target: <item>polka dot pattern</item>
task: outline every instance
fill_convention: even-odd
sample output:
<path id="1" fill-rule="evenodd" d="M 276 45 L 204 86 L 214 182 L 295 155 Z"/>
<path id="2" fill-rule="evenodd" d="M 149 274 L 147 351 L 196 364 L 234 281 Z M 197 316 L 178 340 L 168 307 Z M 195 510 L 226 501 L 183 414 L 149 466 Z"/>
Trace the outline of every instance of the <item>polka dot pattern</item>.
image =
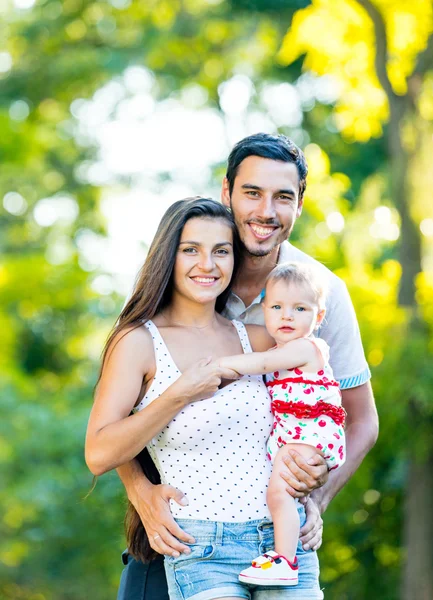
<path id="1" fill-rule="evenodd" d="M 190 505 L 181 508 L 175 501 L 171 505 L 173 515 L 178 518 L 233 522 L 270 518 L 266 502 L 266 489 L 269 481 L 271 465 L 266 456 L 266 443 L 273 424 L 269 398 L 262 376 L 245 376 L 221 389 L 211 398 L 190 404 L 178 414 L 147 447 L 160 473 L 162 481 L 181 489 L 187 496 Z M 177 368 L 161 335 L 152 321 L 147 321 L 145 325 L 153 339 L 157 369 L 151 387 L 135 410 L 140 410 L 161 395 L 181 374 Z M 245 354 L 252 351 L 246 330 L 242 323 L 234 321 Z"/>

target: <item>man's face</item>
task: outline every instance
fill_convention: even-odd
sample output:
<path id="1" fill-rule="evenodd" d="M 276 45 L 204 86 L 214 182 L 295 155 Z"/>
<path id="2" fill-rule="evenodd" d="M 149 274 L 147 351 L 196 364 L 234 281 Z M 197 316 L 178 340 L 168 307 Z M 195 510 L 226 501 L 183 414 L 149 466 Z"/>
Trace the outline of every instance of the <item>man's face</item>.
<path id="1" fill-rule="evenodd" d="M 249 254 L 253 256 L 267 256 L 276 247 L 289 237 L 296 219 L 300 216 L 302 209 L 302 202 L 299 198 L 299 178 L 297 168 L 295 164 L 263 158 L 256 156 L 250 156 L 243 160 L 239 166 L 232 193 L 230 198 L 228 182 L 226 177 L 223 182 L 222 195 L 222 203 L 231 208 L 241 240 Z"/>

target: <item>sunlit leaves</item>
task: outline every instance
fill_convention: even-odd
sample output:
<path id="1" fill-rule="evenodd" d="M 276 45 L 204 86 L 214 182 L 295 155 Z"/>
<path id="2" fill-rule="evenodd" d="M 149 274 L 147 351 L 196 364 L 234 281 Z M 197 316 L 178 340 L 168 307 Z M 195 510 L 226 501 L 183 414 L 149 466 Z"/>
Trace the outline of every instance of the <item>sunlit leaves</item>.
<path id="1" fill-rule="evenodd" d="M 374 67 L 375 41 L 373 22 L 362 7 L 354 0 L 314 0 L 312 6 L 297 12 L 281 48 L 279 59 L 283 64 L 289 64 L 304 54 L 304 68 L 319 74 L 333 76 L 340 84 L 340 94 L 335 114 L 337 126 L 348 138 L 365 142 L 371 137 L 381 136 L 383 123 L 388 119 L 388 103 L 384 92 L 378 82 Z M 389 78 L 396 94 L 406 93 L 406 79 L 413 71 L 418 54 L 425 48 L 429 36 L 433 31 L 433 15 L 431 2 L 427 0 L 409 3 L 405 0 L 375 0 L 374 4 L 381 13 L 385 21 L 389 47 L 387 68 Z"/>
<path id="2" fill-rule="evenodd" d="M 194 111 L 198 130 L 204 110 L 213 115 L 216 128 L 206 130 L 206 142 L 216 150 L 211 160 L 220 161 L 220 171 L 210 184 L 216 191 L 224 162 L 222 138 L 234 138 L 247 127 L 285 131 L 304 147 L 310 168 L 303 212 L 291 241 L 332 268 L 347 282 L 357 309 L 382 421 L 380 441 L 352 482 L 336 497 L 325 516 L 325 543 L 320 557 L 327 598 L 368 597 L 373 586 L 378 599 L 395 600 L 402 555 L 399 536 L 406 447 L 411 434 L 404 421 L 409 393 L 415 390 L 426 419 L 431 413 L 431 339 L 409 329 L 409 314 L 396 306 L 401 267 L 394 257 L 401 223 L 390 194 L 385 143 L 370 136 L 380 136 L 389 114 L 386 99 L 374 72 L 374 34 L 371 21 L 355 0 L 316 0 L 306 9 L 297 11 L 276 62 L 282 34 L 290 27 L 284 16 L 309 2 L 196 0 L 40 1 L 29 11 L 17 11 L 2 23 L 8 39 L 0 51 L 1 102 L 0 107 L 0 181 L 2 262 L 0 266 L 0 368 L 0 461 L 6 484 L 0 488 L 0 596 L 12 600 L 58 600 L 91 597 L 96 600 L 114 597 L 121 568 L 117 552 L 121 550 L 122 490 L 115 476 L 102 477 L 90 499 L 81 502 L 92 483 L 82 457 L 84 432 L 103 341 L 123 301 L 115 296 L 109 275 L 99 272 L 103 259 L 114 261 L 103 241 L 103 223 L 110 209 L 121 227 L 143 233 L 148 212 L 139 212 L 139 192 L 130 189 L 134 175 L 142 175 L 158 154 L 175 180 L 184 137 L 195 138 L 184 122 Z M 385 18 L 389 39 L 388 74 L 396 94 L 405 93 L 406 80 L 432 28 L 430 2 L 374 1 Z M 431 264 L 432 216 L 431 130 L 426 126 L 419 138 L 412 123 L 405 124 L 405 144 L 417 153 L 409 179 L 415 195 L 411 208 L 423 234 L 425 272 L 417 278 L 417 302 L 429 328 L 433 323 Z M 135 145 L 126 135 L 116 150 L 118 172 L 91 173 L 101 126 L 128 121 L 135 135 L 147 118 L 156 126 L 165 119 L 170 131 L 157 148 Z M 427 77 L 417 105 L 424 122 L 433 122 L 432 81 Z M 210 167 L 199 162 L 203 147 L 190 157 L 190 171 L 208 186 Z M 146 182 L 146 201 L 161 205 L 169 201 Z M 118 187 L 110 184 L 118 174 L 126 194 L 117 200 Z M 124 148 L 128 143 L 136 149 L 137 161 L 129 160 Z M 169 117 L 161 109 L 162 99 L 171 107 Z M 99 184 L 109 181 L 111 188 L 100 194 Z M 301 77 L 298 68 L 303 56 L 305 73 Z M 370 142 L 346 144 L 339 132 L 352 141 Z"/>

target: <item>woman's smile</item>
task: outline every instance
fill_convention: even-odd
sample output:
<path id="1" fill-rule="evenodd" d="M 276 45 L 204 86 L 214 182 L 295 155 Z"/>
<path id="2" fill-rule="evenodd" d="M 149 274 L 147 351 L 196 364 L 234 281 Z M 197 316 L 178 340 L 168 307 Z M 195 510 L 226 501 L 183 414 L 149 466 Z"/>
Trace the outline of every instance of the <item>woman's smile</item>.
<path id="1" fill-rule="evenodd" d="M 210 286 L 214 284 L 219 281 L 220 277 L 213 277 L 195 276 L 191 276 L 190 279 L 195 283 L 202 286 Z"/>

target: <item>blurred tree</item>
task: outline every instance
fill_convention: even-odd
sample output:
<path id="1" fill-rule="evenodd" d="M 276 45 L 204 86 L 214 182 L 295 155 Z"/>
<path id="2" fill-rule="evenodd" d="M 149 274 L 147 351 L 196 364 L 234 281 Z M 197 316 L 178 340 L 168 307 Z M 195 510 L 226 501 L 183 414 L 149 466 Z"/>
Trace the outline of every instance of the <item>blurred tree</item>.
<path id="1" fill-rule="evenodd" d="M 430 331 L 433 323 L 431 277 L 420 269 L 419 223 L 430 209 L 429 163 L 432 149 L 432 77 L 429 73 L 432 20 L 430 0 L 409 4 L 402 0 L 266 1 L 151 0 L 147 2 L 120 0 L 84 2 L 80 0 L 40 0 L 30 11 L 1 5 L 0 93 L 0 193 L 5 211 L 0 215 L 0 243 L 3 257 L 0 267 L 1 378 L 0 459 L 5 482 L 0 492 L 0 596 L 9 599 L 72 600 L 113 597 L 118 580 L 122 489 L 114 476 L 101 479 L 95 492 L 84 504 L 80 501 L 92 483 L 82 460 L 83 435 L 102 342 L 122 301 L 99 284 L 104 225 L 99 208 L 101 188 L 85 175 L 96 151 L 74 116 L 77 105 L 90 98 L 131 65 L 143 65 L 156 76 L 155 101 L 178 95 L 194 83 L 204 91 L 209 105 L 220 109 L 220 84 L 242 73 L 255 85 L 249 107 L 305 146 L 310 169 L 306 207 L 293 239 L 338 272 L 348 283 L 359 311 L 367 353 L 374 370 L 375 389 L 382 418 L 380 443 L 326 513 L 326 540 L 320 559 L 328 599 L 348 600 L 368 597 L 373 589 L 383 600 L 395 600 L 403 556 L 399 533 L 408 447 L 425 447 L 431 420 L 431 354 L 422 325 L 414 327 L 396 301 L 399 284 L 402 303 L 416 305 Z M 427 454 L 419 466 L 409 466 L 411 492 L 406 522 L 409 546 L 431 540 L 431 515 L 424 514 L 431 496 Z M 284 94 L 286 104 L 301 96 L 298 122 L 280 121 L 270 108 L 272 98 Z M 417 585 L 430 585 L 429 547 L 416 565 L 411 564 L 407 585 L 427 597 Z M 325 81 L 338 83 L 339 93 L 328 98 L 319 91 Z M 101 108 L 100 120 L 115 119 L 117 102 Z M 395 247 L 401 222 L 400 255 Z M 424 243 L 424 258 L 432 248 Z M 235 120 L 227 121 L 228 133 Z M 397 259 L 403 262 L 403 278 Z M 408 425 L 408 413 L 416 423 Z"/>
<path id="2" fill-rule="evenodd" d="M 1 376 L 0 381 L 0 458 L 2 473 L 0 496 L 0 597 L 9 600 L 76 600 L 87 598 L 102 600 L 114 596 L 120 574 L 122 503 L 123 491 L 115 475 L 103 478 L 87 502 L 81 502 L 92 482 L 83 460 L 84 432 L 104 338 L 122 304 L 116 294 L 100 290 L 101 260 L 105 224 L 99 209 L 100 187 L 90 182 L 85 172 L 96 151 L 73 115 L 73 102 L 91 98 L 100 88 L 132 65 L 144 65 L 156 75 L 155 100 L 163 99 L 194 81 L 208 93 L 210 105 L 218 106 L 218 84 L 230 77 L 236 64 L 242 61 L 261 72 L 263 64 L 271 65 L 284 31 L 283 27 L 275 38 L 271 18 L 232 19 L 228 3 L 212 6 L 203 0 L 132 2 L 96 2 L 41 0 L 28 10 L 8 2 L 0 6 L 0 125 L 2 132 L 0 139 L 0 197 L 3 201 L 0 223 L 1 264 L 0 269 Z M 115 117 L 116 102 L 103 108 L 102 120 Z"/>
<path id="3" fill-rule="evenodd" d="M 409 4 L 403 0 L 357 0 L 317 1 L 310 7 L 297 13 L 281 49 L 280 60 L 289 63 L 305 52 L 304 66 L 318 73 L 332 75 L 341 83 L 342 91 L 336 110 L 336 118 L 342 132 L 350 138 L 366 141 L 382 132 L 382 123 L 388 122 L 384 133 L 387 144 L 390 166 L 388 180 L 392 200 L 400 215 L 401 227 L 399 254 L 402 271 L 399 289 L 399 304 L 407 308 L 407 317 L 411 333 L 406 340 L 402 358 L 407 356 L 408 346 L 425 346 L 415 354 L 420 364 L 407 366 L 416 376 L 410 377 L 405 392 L 407 404 L 405 419 L 417 437 L 422 439 L 422 448 L 412 453 L 408 471 L 405 530 L 407 556 L 403 598 L 433 598 L 433 550 L 431 544 L 433 521 L 430 505 L 433 492 L 433 446 L 431 435 L 423 435 L 425 418 L 433 426 L 433 411 L 430 402 L 427 411 L 425 399 L 416 382 L 428 380 L 428 368 L 422 361 L 422 354 L 429 353 L 428 335 L 416 297 L 416 281 L 422 271 L 420 219 L 426 215 L 414 209 L 418 187 L 410 178 L 410 168 L 420 150 L 422 137 L 431 119 L 431 112 L 427 114 L 425 96 L 431 86 L 429 73 L 433 71 L 433 7 L 430 0 Z M 315 33 L 325 26 L 333 33 L 333 42 Z"/>

